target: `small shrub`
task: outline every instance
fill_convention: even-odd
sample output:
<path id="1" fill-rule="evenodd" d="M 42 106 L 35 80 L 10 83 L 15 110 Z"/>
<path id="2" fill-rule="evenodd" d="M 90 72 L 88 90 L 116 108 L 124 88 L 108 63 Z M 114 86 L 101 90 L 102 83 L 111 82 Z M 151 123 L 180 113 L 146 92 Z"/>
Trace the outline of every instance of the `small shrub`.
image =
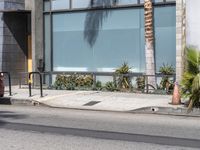
<path id="1" fill-rule="evenodd" d="M 77 76 L 75 82 L 77 87 L 92 87 L 93 83 L 93 77 L 90 75 L 84 75 L 86 76 L 80 75 L 82 76 Z"/>
<path id="2" fill-rule="evenodd" d="M 139 77 L 137 77 L 136 81 L 137 85 L 137 89 L 143 91 L 145 88 L 145 77 L 141 76 Z"/>
<path id="3" fill-rule="evenodd" d="M 67 81 L 67 77 L 64 75 L 57 75 L 56 78 L 56 82 L 55 80 L 54 86 L 55 88 L 61 90 L 59 89 L 64 89 Z"/>
<path id="4" fill-rule="evenodd" d="M 74 74 L 72 75 L 57 75 L 56 80 L 54 84 L 54 87 L 57 89 L 75 90 L 77 86 L 78 87 L 92 87 L 93 81 L 93 80 L 92 76 L 88 75 L 84 76 L 83 75 L 79 76 L 79 75 Z"/>
<path id="5" fill-rule="evenodd" d="M 116 70 L 115 72 L 117 76 L 117 87 L 120 89 L 130 89 L 132 87 L 131 82 L 131 81 L 130 77 L 126 76 L 127 74 L 131 72 L 131 70 L 130 72 L 131 67 L 129 67 L 128 63 L 123 63 L 125 64 L 121 64 L 123 65 L 117 69 Z"/>
<path id="6" fill-rule="evenodd" d="M 160 83 L 160 89 L 168 91 L 166 92 L 168 93 L 170 93 L 168 92 L 173 90 L 173 81 L 169 79 L 170 78 L 166 75 L 173 75 L 175 72 L 175 70 L 173 66 L 171 65 L 165 64 L 164 63 L 162 67 L 160 67 L 159 72 L 162 74 L 167 76 L 163 77 L 162 78 L 162 79 Z"/>
<path id="7" fill-rule="evenodd" d="M 109 91 L 117 91 L 117 87 L 116 87 L 114 82 L 107 82 L 105 85 L 106 90 Z"/>
<path id="8" fill-rule="evenodd" d="M 95 85 L 95 89 L 94 87 L 93 90 L 98 90 L 99 91 L 103 89 L 102 83 L 99 81 L 97 81 Z"/>

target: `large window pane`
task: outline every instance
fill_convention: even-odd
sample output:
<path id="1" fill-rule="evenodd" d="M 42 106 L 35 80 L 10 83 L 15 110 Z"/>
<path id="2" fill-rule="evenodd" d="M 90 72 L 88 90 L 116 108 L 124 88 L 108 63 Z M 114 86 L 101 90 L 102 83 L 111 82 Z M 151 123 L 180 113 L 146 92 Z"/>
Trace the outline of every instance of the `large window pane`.
<path id="1" fill-rule="evenodd" d="M 173 6 L 168 6 L 166 7 L 155 7 L 154 12 L 154 17 L 155 23 L 154 21 L 155 29 L 155 44 L 156 58 L 157 72 L 159 69 L 163 64 L 163 63 L 175 66 L 176 62 L 176 19 L 176 8 Z"/>
<path id="2" fill-rule="evenodd" d="M 69 0 L 52 0 L 52 10 L 66 9 L 69 9 Z"/>
<path id="3" fill-rule="evenodd" d="M 159 2 L 163 2 L 165 0 L 154 0 L 155 3 Z"/>
<path id="4" fill-rule="evenodd" d="M 134 72 L 145 72 L 145 55 L 144 48 L 145 50 L 144 29 L 144 10 L 141 8 L 135 8 L 133 9 L 127 9 L 109 10 L 109 15 L 105 15 L 106 11 L 100 10 L 84 12 L 60 13 L 53 14 L 53 57 L 54 63 L 53 65 L 54 71 L 114 71 L 114 69 L 120 66 L 124 62 L 128 62 Z M 164 62 L 175 66 L 176 47 L 175 38 L 176 29 L 175 24 L 175 6 L 167 6 L 165 7 L 156 7 L 154 11 L 155 39 L 155 46 L 156 66 L 157 72 Z M 83 32 L 87 31 L 87 39 Z M 88 41 L 88 39 L 93 40 L 93 44 Z M 102 19 L 101 16 L 107 16 Z"/>
<path id="5" fill-rule="evenodd" d="M 54 71 L 111 71 L 113 72 L 115 68 L 119 67 L 122 63 L 127 62 L 132 67 L 133 71 L 139 72 L 144 71 L 144 49 L 141 49 L 141 43 L 140 39 L 144 39 L 144 34 L 141 34 L 142 30 L 141 23 L 143 16 L 143 9 L 136 9 L 111 10 L 110 15 L 106 18 L 103 19 L 102 25 L 99 29 L 95 26 L 87 26 L 86 19 L 93 19 L 91 18 L 94 14 L 100 15 L 105 12 L 101 10 L 96 11 L 69 13 L 61 13 L 53 15 L 53 47 Z M 96 38 L 95 44 L 91 46 L 87 40 L 84 37 L 85 24 L 88 28 L 88 36 L 92 36 L 89 38 Z M 97 37 L 93 37 L 96 31 L 98 32 Z M 90 20 L 88 23 L 90 23 L 95 20 Z"/>
<path id="6" fill-rule="evenodd" d="M 50 1 L 49 0 L 45 0 L 44 3 L 44 11 L 50 11 Z"/>
<path id="7" fill-rule="evenodd" d="M 72 8 L 85 8 L 90 7 L 91 3 L 91 0 L 72 0 Z"/>
<path id="8" fill-rule="evenodd" d="M 45 71 L 50 71 L 51 69 L 51 58 L 50 60 L 51 56 L 51 43 L 50 28 L 50 15 L 48 14 L 44 16 L 44 23 L 45 29 L 44 33 L 45 32 L 44 36 L 45 40 L 45 45 L 44 43 L 45 49 Z"/>
<path id="9" fill-rule="evenodd" d="M 133 4 L 137 4 L 138 2 L 138 0 L 119 0 L 118 3 L 120 5 L 124 5 Z"/>

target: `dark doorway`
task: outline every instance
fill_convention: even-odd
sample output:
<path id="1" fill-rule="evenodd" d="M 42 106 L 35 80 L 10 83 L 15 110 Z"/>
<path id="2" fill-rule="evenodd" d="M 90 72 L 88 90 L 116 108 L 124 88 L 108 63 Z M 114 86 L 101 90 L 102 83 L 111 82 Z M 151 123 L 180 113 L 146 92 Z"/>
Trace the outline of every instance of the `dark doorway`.
<path id="1" fill-rule="evenodd" d="M 29 45 L 31 44 L 31 14 L 30 12 L 22 11 L 11 11 L 9 12 L 3 12 L 4 29 L 3 34 L 3 45 L 2 52 L 3 50 L 2 57 L 2 70 L 11 72 L 13 84 L 18 84 L 19 74 L 21 72 L 27 72 L 28 70 L 28 61 L 32 55 L 29 53 L 32 53 L 31 48 L 33 46 Z"/>

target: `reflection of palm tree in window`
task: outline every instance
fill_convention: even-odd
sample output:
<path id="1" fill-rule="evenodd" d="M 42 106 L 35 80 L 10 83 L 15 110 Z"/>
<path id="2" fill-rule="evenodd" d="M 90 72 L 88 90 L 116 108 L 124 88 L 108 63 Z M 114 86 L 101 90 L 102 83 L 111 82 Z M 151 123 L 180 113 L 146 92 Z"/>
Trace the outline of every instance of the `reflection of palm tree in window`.
<path id="1" fill-rule="evenodd" d="M 104 9 L 106 10 L 87 11 L 89 12 L 86 15 L 85 24 L 84 35 L 84 39 L 88 42 L 91 47 L 93 47 L 97 39 L 99 32 L 100 27 L 102 27 L 103 23 L 103 22 L 108 16 L 111 11 L 108 9 Z M 103 8 L 110 7 L 118 2 L 118 0 L 92 0 L 91 3 L 92 7 L 98 7 Z"/>

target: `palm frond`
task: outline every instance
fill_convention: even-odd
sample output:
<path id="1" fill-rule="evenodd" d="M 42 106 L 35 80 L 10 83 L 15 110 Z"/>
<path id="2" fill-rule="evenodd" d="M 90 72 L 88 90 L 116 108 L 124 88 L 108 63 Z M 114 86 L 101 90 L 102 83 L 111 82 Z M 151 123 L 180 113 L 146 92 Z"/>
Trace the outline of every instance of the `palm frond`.
<path id="1" fill-rule="evenodd" d="M 200 90 L 200 73 L 196 75 L 192 83 L 192 90 L 193 92 L 198 91 Z"/>
<path id="2" fill-rule="evenodd" d="M 200 105 L 200 51 L 197 50 L 193 47 L 188 47 L 190 48 L 186 48 L 187 52 L 186 54 L 187 66 L 181 82 L 182 88 L 181 92 L 182 96 L 187 97 L 189 97 L 189 101 L 190 101 L 188 108 L 188 112 L 190 112 L 191 111 L 193 107 L 199 107 Z"/>
<path id="3" fill-rule="evenodd" d="M 192 74 L 197 74 L 199 72 L 200 58 L 200 52 L 195 49 L 196 48 L 190 47 L 186 49 L 187 54 L 186 52 L 187 59 L 186 57 L 187 63 L 187 71 L 191 73 Z"/>

